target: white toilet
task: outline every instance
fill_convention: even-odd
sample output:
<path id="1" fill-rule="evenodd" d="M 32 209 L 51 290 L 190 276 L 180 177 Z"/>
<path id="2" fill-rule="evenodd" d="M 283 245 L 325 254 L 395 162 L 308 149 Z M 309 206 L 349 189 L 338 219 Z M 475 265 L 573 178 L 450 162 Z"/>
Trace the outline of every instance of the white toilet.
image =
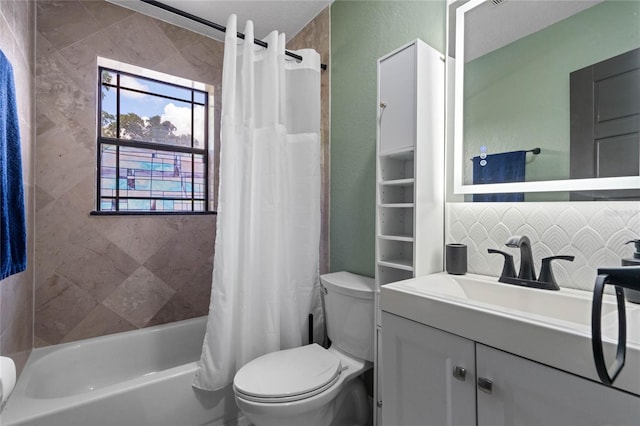
<path id="1" fill-rule="evenodd" d="M 374 332 L 374 280 L 347 272 L 338 272 L 321 276 L 324 298 L 327 333 L 333 344 L 328 350 L 316 344 L 270 353 L 255 359 L 243 366 L 235 375 L 234 384 L 235 399 L 239 407 L 249 420 L 257 426 L 346 425 L 367 425 L 371 413 L 361 374 L 372 367 Z"/>

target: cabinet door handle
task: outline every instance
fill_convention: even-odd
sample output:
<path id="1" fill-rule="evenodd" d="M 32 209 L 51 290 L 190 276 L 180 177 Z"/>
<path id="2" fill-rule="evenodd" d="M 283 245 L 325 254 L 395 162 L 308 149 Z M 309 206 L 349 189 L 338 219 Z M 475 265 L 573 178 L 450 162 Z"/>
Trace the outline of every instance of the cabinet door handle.
<path id="1" fill-rule="evenodd" d="M 453 371 L 453 377 L 461 381 L 465 381 L 466 377 L 467 370 L 464 367 L 456 366 Z"/>
<path id="2" fill-rule="evenodd" d="M 477 381 L 478 388 L 482 391 L 488 394 L 492 394 L 493 383 L 491 380 L 484 378 L 480 377 Z"/>

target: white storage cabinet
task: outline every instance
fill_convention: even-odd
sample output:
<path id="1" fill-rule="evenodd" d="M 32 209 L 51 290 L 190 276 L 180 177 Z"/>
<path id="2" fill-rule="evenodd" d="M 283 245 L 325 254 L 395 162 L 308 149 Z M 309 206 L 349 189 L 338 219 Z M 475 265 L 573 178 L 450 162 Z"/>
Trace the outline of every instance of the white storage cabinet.
<path id="1" fill-rule="evenodd" d="M 472 425 L 485 426 L 614 425 L 627 426 L 640 424 L 640 397 L 581 377 L 510 354 L 387 312 L 382 312 L 383 331 L 382 352 L 384 368 L 382 376 L 383 401 L 383 424 L 399 426 L 408 425 Z"/>
<path id="2" fill-rule="evenodd" d="M 378 59 L 378 115 L 376 168 L 377 182 L 376 205 L 376 344 L 379 350 L 380 328 L 379 290 L 381 285 L 443 270 L 444 220 L 444 112 L 445 105 L 444 58 L 439 52 L 420 40 L 416 40 Z M 374 416 L 375 424 L 379 424 L 381 402 L 378 375 L 381 368 L 380 358 L 376 355 L 375 364 L 374 397 L 378 407 Z"/>

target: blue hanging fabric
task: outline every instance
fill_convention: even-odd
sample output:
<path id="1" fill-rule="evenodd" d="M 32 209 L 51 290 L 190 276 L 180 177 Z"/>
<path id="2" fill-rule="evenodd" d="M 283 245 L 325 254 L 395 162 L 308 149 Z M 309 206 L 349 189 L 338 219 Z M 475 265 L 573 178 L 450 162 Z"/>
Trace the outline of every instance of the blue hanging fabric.
<path id="1" fill-rule="evenodd" d="M 524 182 L 525 176 L 526 150 L 487 155 L 483 160 L 479 156 L 473 157 L 473 184 L 485 184 L 515 182 Z M 520 202 L 524 201 L 524 193 L 503 193 L 501 194 L 473 194 L 473 202 Z"/>
<path id="2" fill-rule="evenodd" d="M 24 196 L 18 112 L 17 112 L 15 88 L 12 65 L 1 50 L 0 53 L 0 209 L 1 213 L 0 226 L 0 280 L 12 275 L 24 271 L 27 265 L 27 240 L 24 201 Z"/>

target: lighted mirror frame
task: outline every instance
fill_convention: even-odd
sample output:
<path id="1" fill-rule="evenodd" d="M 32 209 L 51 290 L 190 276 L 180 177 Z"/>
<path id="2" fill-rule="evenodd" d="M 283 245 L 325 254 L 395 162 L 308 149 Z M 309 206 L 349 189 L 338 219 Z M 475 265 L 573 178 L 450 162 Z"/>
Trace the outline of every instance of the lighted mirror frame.
<path id="1" fill-rule="evenodd" d="M 463 122 L 464 104 L 464 61 L 465 53 L 464 49 L 465 13 L 489 0 L 472 0 L 456 8 L 455 48 L 456 60 L 454 60 L 454 115 L 453 120 L 454 126 L 453 185 L 454 194 L 484 194 L 499 193 L 577 191 L 633 189 L 640 189 L 640 176 L 554 180 L 473 185 L 469 184 L 463 184 L 463 137 L 464 126 Z"/>

